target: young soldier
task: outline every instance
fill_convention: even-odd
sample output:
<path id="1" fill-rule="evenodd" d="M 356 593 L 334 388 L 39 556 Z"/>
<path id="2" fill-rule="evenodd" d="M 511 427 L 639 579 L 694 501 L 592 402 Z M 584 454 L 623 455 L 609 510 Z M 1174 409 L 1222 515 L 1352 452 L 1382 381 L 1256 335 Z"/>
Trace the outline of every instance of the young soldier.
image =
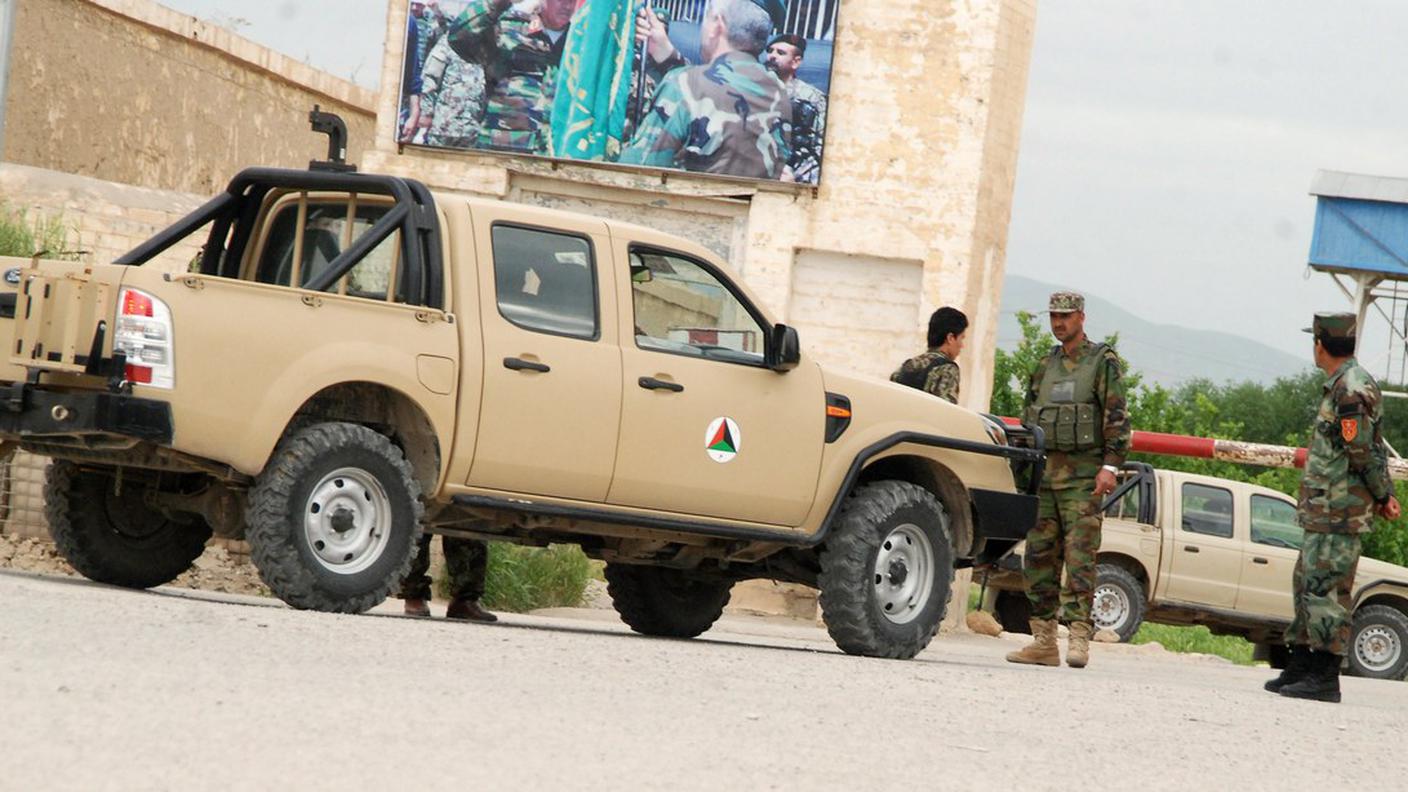
<path id="1" fill-rule="evenodd" d="M 1067 664 L 1078 669 L 1088 664 L 1088 642 L 1093 629 L 1090 620 L 1102 518 L 1099 502 L 1116 487 L 1116 475 L 1128 451 L 1131 436 L 1119 359 L 1107 345 L 1093 343 L 1084 335 L 1084 298 L 1079 294 L 1059 291 L 1050 296 L 1049 310 L 1052 333 L 1060 343 L 1030 375 L 1024 405 L 1024 421 L 1039 425 L 1045 435 L 1047 463 L 1041 484 L 1038 523 L 1027 533 L 1023 578 L 1032 607 L 1032 644 L 1007 655 L 1008 662 L 1054 666 L 1061 664 L 1056 635 L 1058 617 L 1069 624 Z M 1062 580 L 1063 561 L 1067 577 Z"/>
<path id="2" fill-rule="evenodd" d="M 1265 683 L 1265 689 L 1285 696 L 1338 703 L 1341 699 L 1338 674 L 1351 634 L 1351 590 L 1361 549 L 1360 534 L 1372 530 L 1372 517 L 1376 513 L 1392 521 L 1401 511 L 1388 475 L 1386 449 L 1379 429 L 1382 413 L 1380 389 L 1374 379 L 1354 360 L 1356 316 L 1348 313 L 1317 313 L 1308 332 L 1314 333 L 1313 362 L 1328 375 L 1312 430 L 1299 500 L 1298 519 L 1305 532 L 1293 576 L 1294 620 L 1285 634 L 1291 657 L 1280 677 Z"/>
<path id="3" fill-rule="evenodd" d="M 890 377 L 891 381 L 924 391 L 955 404 L 959 397 L 961 373 L 956 361 L 964 345 L 968 320 L 962 312 L 954 308 L 945 306 L 935 311 L 930 318 L 927 335 L 928 350 L 904 362 Z"/>

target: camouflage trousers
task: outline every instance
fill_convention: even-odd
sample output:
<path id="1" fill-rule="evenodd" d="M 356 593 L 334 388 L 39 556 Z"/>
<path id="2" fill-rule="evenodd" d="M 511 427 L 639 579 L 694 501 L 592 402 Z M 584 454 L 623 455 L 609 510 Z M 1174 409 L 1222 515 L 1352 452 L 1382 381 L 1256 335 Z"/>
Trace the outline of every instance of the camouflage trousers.
<path id="1" fill-rule="evenodd" d="M 1089 622 L 1096 579 L 1096 557 L 1101 539 L 1102 514 L 1099 510 L 1099 499 L 1093 495 L 1094 481 L 1090 480 L 1070 489 L 1053 490 L 1042 487 L 1037 524 L 1027 534 L 1023 568 L 1023 576 L 1027 595 L 1032 607 L 1032 618 L 1042 620 L 1058 619 L 1066 623 Z"/>
<path id="2" fill-rule="evenodd" d="M 487 546 L 484 542 L 463 538 L 441 537 L 452 597 L 477 601 L 483 596 L 487 566 Z M 432 581 L 429 575 L 431 534 L 424 534 L 419 542 L 417 555 L 401 587 L 400 595 L 401 599 L 432 599 Z"/>
<path id="3" fill-rule="evenodd" d="M 1293 574 L 1294 619 L 1286 633 L 1286 644 L 1307 646 L 1313 650 L 1325 651 L 1342 656 L 1347 653 L 1351 635 L 1351 591 L 1361 551 L 1361 540 L 1358 534 L 1319 533 L 1306 531 Z"/>

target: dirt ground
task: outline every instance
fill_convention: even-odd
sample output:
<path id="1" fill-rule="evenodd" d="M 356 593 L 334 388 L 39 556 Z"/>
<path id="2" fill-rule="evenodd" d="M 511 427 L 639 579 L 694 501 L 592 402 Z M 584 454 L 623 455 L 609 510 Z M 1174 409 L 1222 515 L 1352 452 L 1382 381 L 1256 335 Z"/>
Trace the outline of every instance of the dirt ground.
<path id="1" fill-rule="evenodd" d="M 227 593 L 268 596 L 269 592 L 259 579 L 258 573 L 246 556 L 230 553 L 224 546 L 212 543 L 188 571 L 177 578 L 171 585 L 179 587 Z M 53 543 L 47 539 L 24 538 L 0 533 L 0 568 L 51 575 L 77 577 L 78 573 L 56 552 Z"/>
<path id="2" fill-rule="evenodd" d="M 1015 667 L 1000 658 L 1022 639 L 961 634 L 942 637 L 912 662 L 848 657 L 836 651 L 824 631 L 806 623 L 727 616 L 705 636 L 688 642 L 631 635 L 608 610 L 575 609 L 506 616 L 497 626 L 402 618 L 394 601 L 360 617 L 294 611 L 271 599 L 167 587 L 149 592 L 115 589 L 72 578 L 0 570 L 0 740 L 6 758 L 0 789 L 611 789 L 917 789 L 1086 790 L 1395 788 L 1408 769 L 1400 740 L 1408 724 L 1408 685 L 1347 678 L 1342 706 L 1287 700 L 1261 691 L 1269 671 L 1124 645 L 1094 645 L 1089 669 Z"/>

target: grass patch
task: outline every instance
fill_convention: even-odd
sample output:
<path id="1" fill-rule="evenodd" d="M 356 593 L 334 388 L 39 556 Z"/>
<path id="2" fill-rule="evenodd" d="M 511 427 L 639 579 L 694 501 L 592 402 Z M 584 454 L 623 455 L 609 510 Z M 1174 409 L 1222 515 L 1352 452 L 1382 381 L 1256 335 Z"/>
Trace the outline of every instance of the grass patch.
<path id="1" fill-rule="evenodd" d="M 588 580 L 599 576 L 597 569 L 579 547 L 568 545 L 553 545 L 546 548 L 533 548 L 501 542 L 490 542 L 487 576 L 483 604 L 487 609 L 514 612 L 525 612 L 543 608 L 580 606 Z M 449 584 L 442 571 L 436 582 L 436 590 L 444 597 L 449 597 Z"/>
<path id="2" fill-rule="evenodd" d="M 1238 636 L 1223 636 L 1213 635 L 1206 626 L 1176 626 L 1144 623 L 1131 641 L 1134 645 L 1156 641 L 1172 652 L 1209 654 L 1220 656 L 1240 665 L 1252 665 L 1253 644 Z"/>
<path id="3" fill-rule="evenodd" d="M 26 210 L 14 208 L 0 201 L 0 256 L 11 256 L 28 258 L 43 251 L 43 258 L 77 260 L 78 252 L 69 248 L 68 240 L 72 229 L 64 223 L 60 217 L 37 215 L 32 220 Z"/>

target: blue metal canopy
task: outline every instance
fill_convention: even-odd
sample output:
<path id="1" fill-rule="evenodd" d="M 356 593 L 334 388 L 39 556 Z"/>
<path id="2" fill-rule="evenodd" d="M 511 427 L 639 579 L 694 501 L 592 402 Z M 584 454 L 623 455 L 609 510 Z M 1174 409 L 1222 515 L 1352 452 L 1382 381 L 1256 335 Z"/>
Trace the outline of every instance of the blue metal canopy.
<path id="1" fill-rule="evenodd" d="M 1310 193 L 1318 198 L 1309 262 L 1317 270 L 1380 275 L 1388 279 L 1408 279 L 1408 179 L 1371 176 L 1320 170 L 1313 182 Z"/>

